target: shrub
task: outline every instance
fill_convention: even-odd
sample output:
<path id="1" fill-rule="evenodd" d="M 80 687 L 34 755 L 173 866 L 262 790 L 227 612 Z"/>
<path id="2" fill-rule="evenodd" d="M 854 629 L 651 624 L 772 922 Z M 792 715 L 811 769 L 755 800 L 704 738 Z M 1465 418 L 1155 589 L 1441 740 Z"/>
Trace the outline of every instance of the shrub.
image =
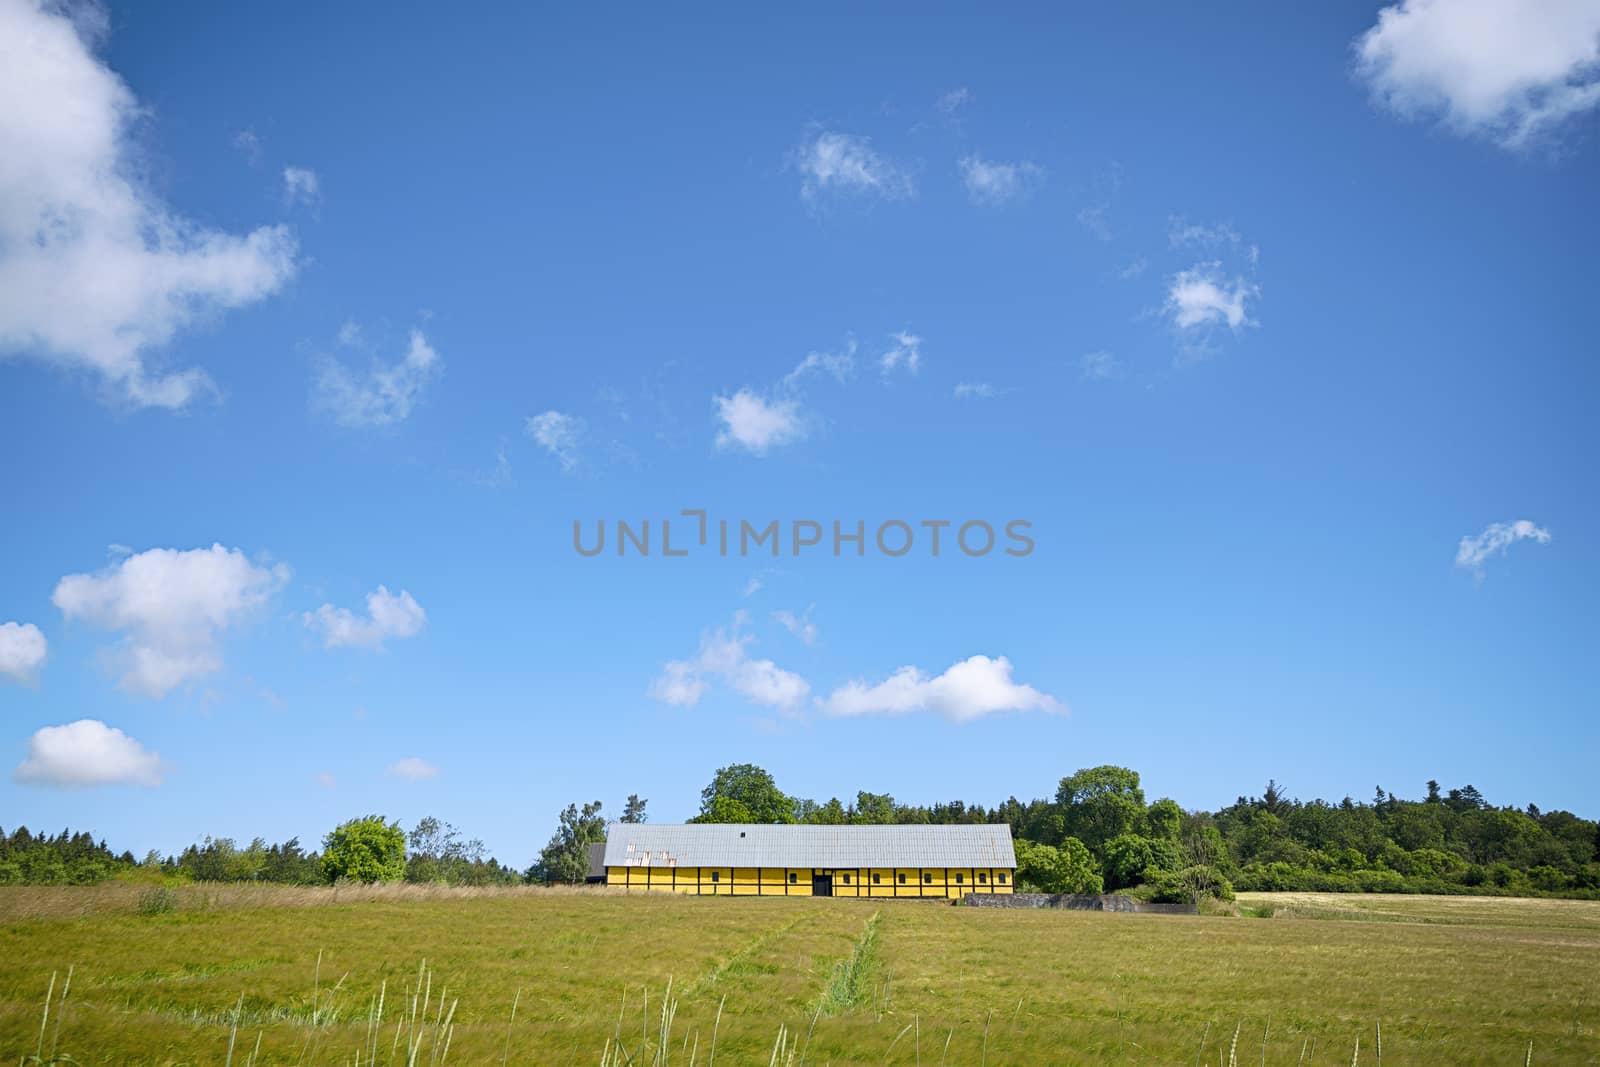
<path id="1" fill-rule="evenodd" d="M 1233 886 L 1216 868 L 1206 865 L 1195 865 L 1176 872 L 1158 872 L 1150 884 L 1152 888 L 1151 899 L 1157 902 L 1170 903 L 1196 903 L 1204 899 L 1214 899 L 1222 901 L 1233 901 L 1235 897 Z"/>
<path id="2" fill-rule="evenodd" d="M 406 836 L 397 822 L 391 823 L 376 815 L 347 821 L 325 836 L 322 864 L 325 877 L 331 882 L 343 879 L 364 883 L 399 881 L 404 876 L 406 857 Z"/>
<path id="3" fill-rule="evenodd" d="M 1017 875 L 1019 879 L 1048 893 L 1097 894 L 1104 890 L 1103 880 L 1087 847 L 1076 838 L 1068 837 L 1058 846 L 1040 845 L 1022 840 L 1016 841 Z"/>
<path id="4" fill-rule="evenodd" d="M 177 907 L 177 893 L 171 888 L 163 884 L 147 888 L 140 893 L 136 906 L 136 914 L 143 916 L 157 916 L 174 912 Z"/>

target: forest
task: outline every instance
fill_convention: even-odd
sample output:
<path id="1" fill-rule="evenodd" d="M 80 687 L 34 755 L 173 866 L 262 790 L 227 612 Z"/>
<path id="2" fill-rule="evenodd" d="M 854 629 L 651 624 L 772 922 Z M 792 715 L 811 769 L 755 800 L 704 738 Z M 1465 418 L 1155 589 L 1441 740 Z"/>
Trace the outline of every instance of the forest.
<path id="1" fill-rule="evenodd" d="M 1378 787 L 1369 801 L 1292 800 L 1276 782 L 1217 811 L 1187 811 L 1170 798 L 1147 799 L 1138 772 L 1114 765 L 1081 769 L 1061 779 L 1053 796 L 1023 802 L 1013 796 L 991 807 L 955 801 L 930 805 L 901 804 L 892 795 L 860 791 L 850 802 L 801 799 L 784 793 L 770 773 L 749 763 L 719 768 L 703 791 L 694 821 L 829 824 L 1008 823 L 1016 841 L 1019 888 L 1051 892 L 1129 892 L 1155 899 L 1229 898 L 1235 890 L 1421 893 L 1600 898 L 1600 824 L 1567 812 L 1494 805 L 1471 785 L 1445 790 L 1430 780 L 1421 799 L 1407 799 Z M 118 853 L 86 832 L 35 833 L 24 827 L 0 832 L 0 885 L 92 884 L 113 879 L 127 880 L 309 884 L 393 881 L 461 885 L 581 883 L 588 872 L 587 845 L 604 839 L 609 819 L 601 801 L 561 810 L 553 836 L 526 868 L 503 864 L 451 824 L 430 816 L 409 830 L 377 814 L 352 819 L 328 832 L 314 851 L 294 839 L 279 843 L 208 837 L 175 855 Z M 621 806 L 620 822 L 645 822 L 648 802 L 634 794 Z"/>

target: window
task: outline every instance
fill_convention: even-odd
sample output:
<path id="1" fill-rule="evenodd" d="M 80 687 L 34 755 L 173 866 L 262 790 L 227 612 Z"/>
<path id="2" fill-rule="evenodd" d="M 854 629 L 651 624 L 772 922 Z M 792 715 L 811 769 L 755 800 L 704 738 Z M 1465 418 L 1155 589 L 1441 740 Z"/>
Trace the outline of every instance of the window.
<path id="1" fill-rule="evenodd" d="M 872 884 L 876 885 L 881 884 L 881 876 L 875 872 L 872 876 Z"/>
<path id="2" fill-rule="evenodd" d="M 843 884 L 847 885 L 851 884 L 851 875 L 847 873 L 842 876 Z"/>
<path id="3" fill-rule="evenodd" d="M 1005 884 L 1007 881 L 1007 875 L 1002 872 L 997 875 L 1000 884 Z"/>
<path id="4" fill-rule="evenodd" d="M 931 885 L 933 880 L 932 873 L 924 873 L 923 878 L 924 885 L 925 884 Z"/>
<path id="5" fill-rule="evenodd" d="M 977 879 L 979 884 L 987 884 L 987 873 L 978 873 Z"/>
<path id="6" fill-rule="evenodd" d="M 907 879 L 905 873 L 900 873 L 898 876 L 898 884 L 902 885 L 906 884 Z"/>
<path id="7" fill-rule="evenodd" d="M 788 875 L 788 880 L 790 884 L 797 884 L 798 879 L 796 873 L 790 872 Z"/>
<path id="8" fill-rule="evenodd" d="M 720 872 L 714 870 L 711 875 L 711 880 L 715 883 L 720 881 Z"/>
<path id="9" fill-rule="evenodd" d="M 957 873 L 955 877 L 955 881 L 957 885 L 963 884 L 963 880 L 964 876 L 962 873 Z"/>

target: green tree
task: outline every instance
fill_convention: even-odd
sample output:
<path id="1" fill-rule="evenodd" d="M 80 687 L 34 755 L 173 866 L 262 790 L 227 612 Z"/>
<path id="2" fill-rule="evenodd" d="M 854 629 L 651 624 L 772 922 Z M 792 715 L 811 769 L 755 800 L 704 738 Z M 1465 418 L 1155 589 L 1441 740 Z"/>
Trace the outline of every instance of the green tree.
<path id="1" fill-rule="evenodd" d="M 752 823 L 757 821 L 749 809 L 742 802 L 726 796 L 714 797 L 709 809 L 703 808 L 701 813 L 689 821 L 700 823 Z M 807 821 L 814 821 L 814 817 Z"/>
<path id="2" fill-rule="evenodd" d="M 693 822 L 719 822 L 786 823 L 794 821 L 795 802 L 779 790 L 772 776 L 766 771 L 752 764 L 737 764 L 720 768 L 702 792 L 701 812 Z M 730 814 L 739 814 L 737 819 L 725 817 Z M 719 805 L 719 801 L 733 801 Z"/>
<path id="3" fill-rule="evenodd" d="M 1065 835 L 1076 838 L 1099 856 L 1106 842 L 1122 834 L 1143 832 L 1146 815 L 1146 805 L 1138 773 L 1129 769 L 1110 765 L 1081 770 L 1061 780 L 1055 799 L 1063 817 Z"/>
<path id="4" fill-rule="evenodd" d="M 603 806 L 598 800 L 579 807 L 571 803 L 561 812 L 557 830 L 528 873 L 529 880 L 549 884 L 559 883 L 576 884 L 585 881 L 589 868 L 588 845 L 605 840 L 605 822 L 600 813 Z"/>
<path id="5" fill-rule="evenodd" d="M 1159 873 L 1178 869 L 1181 864 L 1181 853 L 1176 841 L 1146 837 L 1134 834 L 1122 834 L 1106 843 L 1104 854 L 1103 869 L 1108 889 L 1121 889 L 1152 881 Z"/>
<path id="6" fill-rule="evenodd" d="M 843 825 L 850 821 L 849 817 L 841 801 L 836 796 L 808 813 L 807 822 L 820 825 Z"/>
<path id="7" fill-rule="evenodd" d="M 893 796 L 888 794 L 876 794 L 859 790 L 850 820 L 854 824 L 889 824 L 897 821 L 897 810 Z"/>
<path id="8" fill-rule="evenodd" d="M 1075 838 L 1068 837 L 1058 846 L 1035 844 L 1023 840 L 1015 841 L 1018 879 L 1046 893 L 1097 894 L 1103 891 L 1104 883 L 1092 856 L 1086 846 Z"/>
<path id="9" fill-rule="evenodd" d="M 330 881 L 344 879 L 365 883 L 398 881 L 404 876 L 406 863 L 406 836 L 397 821 L 391 823 L 376 814 L 347 821 L 325 836 L 323 842 L 322 867 L 325 878 Z"/>
<path id="10" fill-rule="evenodd" d="M 622 823 L 639 824 L 647 821 L 646 809 L 647 801 L 636 794 L 630 794 L 625 803 L 623 813 L 620 820 Z"/>
<path id="11" fill-rule="evenodd" d="M 1181 835 L 1184 821 L 1184 812 L 1177 802 L 1169 798 L 1161 798 L 1151 804 L 1147 812 L 1147 823 L 1150 837 L 1163 840 L 1178 841 Z"/>

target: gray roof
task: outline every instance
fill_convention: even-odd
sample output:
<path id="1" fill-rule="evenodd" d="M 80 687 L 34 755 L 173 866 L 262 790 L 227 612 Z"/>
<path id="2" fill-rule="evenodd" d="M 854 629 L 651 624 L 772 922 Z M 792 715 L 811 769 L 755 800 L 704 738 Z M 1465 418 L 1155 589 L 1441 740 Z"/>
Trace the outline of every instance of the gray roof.
<path id="1" fill-rule="evenodd" d="M 652 824 L 613 823 L 608 827 L 605 866 L 761 867 L 848 868 L 875 867 L 1016 867 L 1010 829 L 1007 824 L 899 825 Z"/>

